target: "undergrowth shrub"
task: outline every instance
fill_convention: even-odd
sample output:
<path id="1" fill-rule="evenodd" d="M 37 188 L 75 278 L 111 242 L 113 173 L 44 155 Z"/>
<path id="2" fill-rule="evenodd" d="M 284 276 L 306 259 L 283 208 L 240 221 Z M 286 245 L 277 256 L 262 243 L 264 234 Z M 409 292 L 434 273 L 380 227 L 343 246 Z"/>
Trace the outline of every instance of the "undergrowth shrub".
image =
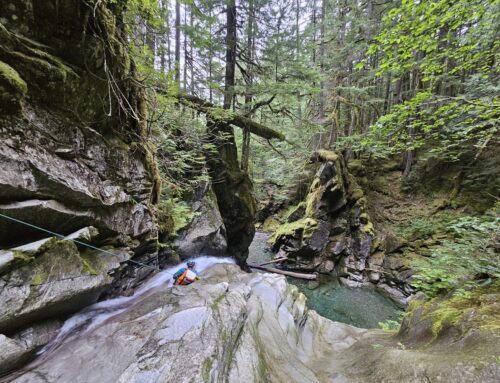
<path id="1" fill-rule="evenodd" d="M 441 241 L 440 245 L 433 250 L 429 258 L 415 260 L 413 266 L 416 271 L 412 284 L 429 296 L 434 297 L 454 290 L 457 295 L 468 289 L 489 284 L 500 277 L 500 256 L 498 251 L 500 236 L 500 203 L 482 216 L 464 216 L 450 220 L 444 227 L 447 238 Z"/>

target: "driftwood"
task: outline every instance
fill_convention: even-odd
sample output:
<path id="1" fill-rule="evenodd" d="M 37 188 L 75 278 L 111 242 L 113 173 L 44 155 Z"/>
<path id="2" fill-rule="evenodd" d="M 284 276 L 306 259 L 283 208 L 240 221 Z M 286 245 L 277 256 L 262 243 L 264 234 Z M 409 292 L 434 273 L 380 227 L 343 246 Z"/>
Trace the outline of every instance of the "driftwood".
<path id="1" fill-rule="evenodd" d="M 225 123 L 230 124 L 249 131 L 251 133 L 269 140 L 270 139 L 277 139 L 281 141 L 285 141 L 285 136 L 281 133 L 254 121 L 244 116 L 232 113 L 228 113 L 228 118 L 223 120 Z M 195 109 L 200 112 L 207 114 L 211 118 L 215 120 L 220 120 L 223 109 L 209 102 L 194 96 L 182 93 L 176 94 L 176 96 L 180 102 L 187 106 Z"/>
<path id="2" fill-rule="evenodd" d="M 262 263 L 262 264 L 259 265 L 262 266 L 269 264 L 283 261 L 288 259 L 288 257 L 283 257 L 275 259 L 274 259 L 270 261 Z"/>
<path id="3" fill-rule="evenodd" d="M 310 274 L 294 272 L 290 271 L 282 270 L 275 268 L 268 268 L 256 265 L 247 264 L 251 268 L 252 268 L 265 271 L 268 272 L 280 274 L 296 278 L 303 279 L 312 280 L 316 280 L 318 275 L 314 274 Z"/>

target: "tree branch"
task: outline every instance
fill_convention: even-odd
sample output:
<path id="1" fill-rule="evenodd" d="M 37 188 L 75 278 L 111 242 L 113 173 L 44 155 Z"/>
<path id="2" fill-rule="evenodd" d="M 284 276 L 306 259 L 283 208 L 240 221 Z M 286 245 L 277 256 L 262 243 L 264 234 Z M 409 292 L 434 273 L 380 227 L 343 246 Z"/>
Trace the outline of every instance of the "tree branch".
<path id="1" fill-rule="evenodd" d="M 272 139 L 277 139 L 284 142 L 286 140 L 285 136 L 281 133 L 256 122 L 242 115 L 234 114 L 229 113 L 224 120 L 224 123 L 230 124 L 249 131 L 251 133 L 269 140 Z M 194 96 L 182 93 L 180 93 L 175 96 L 182 104 L 195 109 L 205 114 L 212 119 L 216 121 L 221 120 L 221 116 L 225 111 L 221 108 L 209 102 Z"/>

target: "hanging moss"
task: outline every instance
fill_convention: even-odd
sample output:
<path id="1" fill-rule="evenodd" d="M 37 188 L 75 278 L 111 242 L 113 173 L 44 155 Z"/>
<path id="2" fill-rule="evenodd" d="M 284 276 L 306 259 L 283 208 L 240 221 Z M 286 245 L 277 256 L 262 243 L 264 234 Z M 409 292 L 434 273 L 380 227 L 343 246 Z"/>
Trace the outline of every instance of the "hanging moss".
<path id="1" fill-rule="evenodd" d="M 314 216 L 317 204 L 320 199 L 322 195 L 322 191 L 320 186 L 320 182 L 319 178 L 315 178 L 312 184 L 311 185 L 309 192 L 306 198 L 306 206 L 305 213 L 307 217 L 311 217 Z"/>
<path id="2" fill-rule="evenodd" d="M 290 223 L 296 221 L 302 217 L 304 216 L 306 209 L 306 203 L 301 201 L 298 205 L 294 205 L 288 208 L 285 212 L 283 216 L 283 220 L 286 222 Z"/>

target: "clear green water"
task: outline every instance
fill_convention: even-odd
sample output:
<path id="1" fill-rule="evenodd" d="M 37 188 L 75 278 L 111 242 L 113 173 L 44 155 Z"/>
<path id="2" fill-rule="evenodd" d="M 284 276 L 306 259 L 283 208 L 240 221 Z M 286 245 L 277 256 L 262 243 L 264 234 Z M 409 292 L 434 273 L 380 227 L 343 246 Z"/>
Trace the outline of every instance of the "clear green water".
<path id="1" fill-rule="evenodd" d="M 316 311 L 321 315 L 332 320 L 341 322 L 363 328 L 378 328 L 378 323 L 388 320 L 398 320 L 401 312 L 392 301 L 370 288 L 351 288 L 341 285 L 336 278 L 321 276 L 319 284 L 293 278 L 288 278 L 289 283 L 296 285 L 307 298 L 308 307 Z M 273 257 L 267 246 L 266 242 L 268 237 L 266 233 L 257 233 L 249 250 L 248 264 L 259 264 L 268 261 Z"/>

